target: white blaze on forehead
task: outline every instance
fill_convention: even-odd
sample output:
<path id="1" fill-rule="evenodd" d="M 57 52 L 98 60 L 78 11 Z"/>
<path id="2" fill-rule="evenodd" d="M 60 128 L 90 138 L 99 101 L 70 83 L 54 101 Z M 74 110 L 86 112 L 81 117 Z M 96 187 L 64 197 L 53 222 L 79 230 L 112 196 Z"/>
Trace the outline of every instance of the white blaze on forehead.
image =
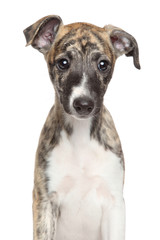
<path id="1" fill-rule="evenodd" d="M 78 86 L 74 86 L 72 90 L 72 92 L 70 98 L 70 107 L 74 106 L 73 105 L 73 103 L 75 99 L 80 97 L 83 96 L 87 96 L 91 95 L 89 93 L 89 91 L 86 85 L 87 80 L 87 76 L 84 74 L 86 73 L 84 73 L 80 84 Z"/>

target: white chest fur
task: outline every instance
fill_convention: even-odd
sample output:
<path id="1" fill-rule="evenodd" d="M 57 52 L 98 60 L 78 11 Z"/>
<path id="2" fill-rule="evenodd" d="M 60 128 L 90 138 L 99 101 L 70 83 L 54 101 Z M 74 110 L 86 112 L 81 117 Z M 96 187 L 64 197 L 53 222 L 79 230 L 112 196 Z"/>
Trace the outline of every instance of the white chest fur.
<path id="1" fill-rule="evenodd" d="M 48 166 L 46 173 L 47 177 L 49 178 L 48 185 L 49 192 L 57 192 L 58 203 L 60 210 L 60 216 L 58 220 L 56 240 L 94 240 L 101 239 L 101 224 L 103 208 L 111 208 L 115 201 L 115 198 L 122 197 L 123 179 L 123 169 L 120 163 L 120 159 L 115 154 L 110 151 L 106 151 L 96 140 L 90 138 L 90 120 L 84 120 L 82 121 L 74 120 L 73 127 L 73 133 L 69 138 L 63 130 L 61 133 L 61 138 L 59 144 L 51 151 L 47 160 Z"/>

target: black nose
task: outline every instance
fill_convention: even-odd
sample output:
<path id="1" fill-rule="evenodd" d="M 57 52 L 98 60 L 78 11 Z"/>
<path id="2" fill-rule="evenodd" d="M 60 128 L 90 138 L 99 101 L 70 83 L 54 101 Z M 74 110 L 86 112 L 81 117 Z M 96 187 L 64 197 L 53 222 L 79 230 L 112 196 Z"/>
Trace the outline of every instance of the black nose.
<path id="1" fill-rule="evenodd" d="M 94 108 L 94 103 L 90 98 L 86 97 L 80 97 L 82 98 L 78 98 L 74 100 L 73 105 L 73 106 L 78 114 L 81 115 L 89 115 L 92 111 Z"/>

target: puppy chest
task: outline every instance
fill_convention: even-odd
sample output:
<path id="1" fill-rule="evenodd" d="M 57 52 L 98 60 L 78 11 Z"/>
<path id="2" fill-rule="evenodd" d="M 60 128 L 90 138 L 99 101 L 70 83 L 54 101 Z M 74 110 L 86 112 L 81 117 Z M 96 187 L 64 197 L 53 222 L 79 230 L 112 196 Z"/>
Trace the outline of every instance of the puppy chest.
<path id="1" fill-rule="evenodd" d="M 46 173 L 48 180 L 48 187 L 49 193 L 56 192 L 58 197 L 58 201 L 60 205 L 65 204 L 66 201 L 70 202 L 74 201 L 78 202 L 82 200 L 90 198 L 98 204 L 101 204 L 104 200 L 108 199 L 112 199 L 112 193 L 119 191 L 120 192 L 122 191 L 123 175 L 123 170 L 121 165 L 120 160 L 115 154 L 110 151 L 106 151 L 99 143 L 94 140 L 91 140 L 84 144 L 73 144 L 65 135 L 59 144 L 51 151 L 47 160 L 48 164 L 47 165 Z"/>
<path id="2" fill-rule="evenodd" d="M 58 220 L 56 235 L 56 240 L 60 240 L 64 239 L 69 240 L 89 240 L 87 239 L 95 240 L 100 239 L 100 226 L 102 218 L 103 207 L 110 207 L 114 204 L 116 196 L 122 194 L 123 176 L 123 169 L 120 163 L 120 159 L 110 151 L 105 151 L 103 147 L 99 143 L 94 140 L 84 140 L 80 141 L 77 139 L 72 141 L 63 133 L 60 143 L 50 152 L 47 162 L 48 162 L 46 172 L 48 188 L 49 193 L 56 192 L 57 198 L 57 203 L 59 207 L 60 213 Z"/>

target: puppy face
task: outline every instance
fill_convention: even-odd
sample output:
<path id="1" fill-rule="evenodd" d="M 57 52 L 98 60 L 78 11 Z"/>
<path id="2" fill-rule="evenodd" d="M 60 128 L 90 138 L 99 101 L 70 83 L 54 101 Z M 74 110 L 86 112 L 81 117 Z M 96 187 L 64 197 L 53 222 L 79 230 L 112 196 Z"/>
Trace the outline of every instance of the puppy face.
<path id="1" fill-rule="evenodd" d="M 43 18 L 38 21 L 24 30 L 24 33 L 27 41 L 27 45 L 31 45 L 44 54 L 47 62 L 51 80 L 55 88 L 56 94 L 65 111 L 69 114 L 73 115 L 75 118 L 82 119 L 95 116 L 101 109 L 103 98 L 112 75 L 116 59 L 123 54 L 133 57 L 135 67 L 140 70 L 138 45 L 134 37 L 121 29 L 118 28 L 111 25 L 108 25 L 102 28 L 89 24 L 83 23 L 75 23 L 68 25 L 63 25 L 61 18 L 58 16 L 52 15 Z"/>
<path id="2" fill-rule="evenodd" d="M 61 103 L 65 111 L 77 118 L 87 118 L 97 114 L 100 110 L 103 101 L 103 97 L 107 88 L 109 82 L 111 78 L 115 62 L 115 58 L 107 41 L 107 34 L 99 28 L 88 24 L 80 23 L 78 24 L 72 24 L 68 26 L 64 26 L 61 30 L 54 44 L 50 50 L 46 58 L 47 59 L 50 76 Z"/>

